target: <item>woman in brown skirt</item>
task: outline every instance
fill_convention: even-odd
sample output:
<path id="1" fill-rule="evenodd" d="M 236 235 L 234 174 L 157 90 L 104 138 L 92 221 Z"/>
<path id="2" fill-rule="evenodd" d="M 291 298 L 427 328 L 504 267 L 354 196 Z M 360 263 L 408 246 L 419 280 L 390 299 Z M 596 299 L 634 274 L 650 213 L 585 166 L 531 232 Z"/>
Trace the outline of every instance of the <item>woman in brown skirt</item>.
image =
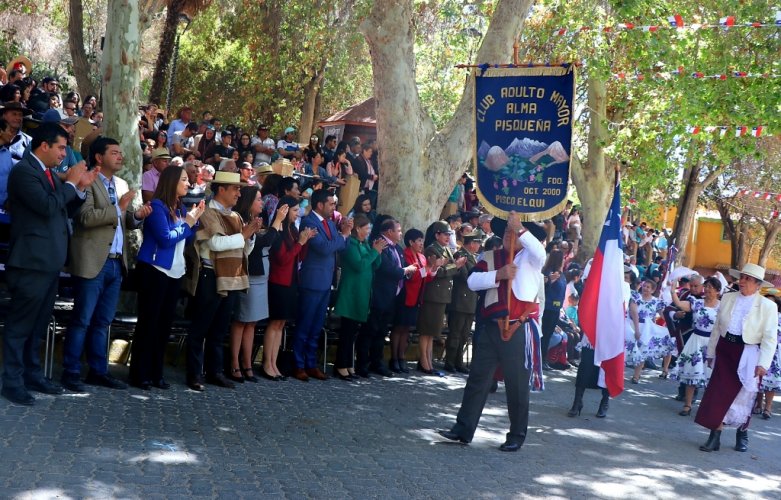
<path id="1" fill-rule="evenodd" d="M 706 452 L 717 451 L 720 447 L 720 436 L 724 425 L 737 427 L 735 451 L 746 452 L 748 445 L 748 429 L 754 400 L 759 389 L 759 379 L 765 375 L 771 363 L 776 350 L 777 308 L 773 302 L 759 294 L 760 286 L 771 286 L 764 281 L 765 269 L 755 264 L 746 264 L 740 272 L 732 268 L 729 274 L 739 279 L 739 292 L 725 294 L 722 299 L 715 325 L 710 337 L 707 354 L 708 366 L 713 365 L 713 371 L 698 411 L 695 422 L 711 430 L 708 440 L 699 449 Z"/>

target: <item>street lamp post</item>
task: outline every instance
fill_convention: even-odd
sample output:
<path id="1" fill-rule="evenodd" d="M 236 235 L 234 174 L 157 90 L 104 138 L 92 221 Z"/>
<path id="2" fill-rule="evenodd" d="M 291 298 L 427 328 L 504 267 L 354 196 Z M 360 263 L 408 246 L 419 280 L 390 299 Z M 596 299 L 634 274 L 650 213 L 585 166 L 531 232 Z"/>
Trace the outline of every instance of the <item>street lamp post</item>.
<path id="1" fill-rule="evenodd" d="M 179 24 L 184 23 L 184 28 L 180 33 L 178 32 L 176 37 L 174 49 L 173 58 L 171 65 L 168 84 L 166 100 L 166 109 L 169 113 L 171 109 L 172 94 L 176 73 L 180 43 L 180 36 L 185 33 L 189 27 L 191 21 L 190 17 L 183 13 L 180 13 L 178 18 Z M 177 31 L 178 31 L 178 24 L 177 26 Z"/>

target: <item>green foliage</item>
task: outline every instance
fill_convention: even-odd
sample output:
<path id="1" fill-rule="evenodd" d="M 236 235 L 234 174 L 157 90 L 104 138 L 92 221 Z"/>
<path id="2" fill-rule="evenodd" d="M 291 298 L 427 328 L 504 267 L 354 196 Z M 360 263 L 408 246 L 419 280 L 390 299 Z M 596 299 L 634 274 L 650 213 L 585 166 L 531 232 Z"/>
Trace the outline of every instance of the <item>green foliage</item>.
<path id="1" fill-rule="evenodd" d="M 304 85 L 321 72 L 325 73 L 321 88 L 319 117 L 323 117 L 371 96 L 371 71 L 365 42 L 358 31 L 355 13 L 366 7 L 364 1 L 340 0 L 329 4 L 307 0 L 269 0 L 265 2 L 244 0 L 230 3 L 216 2 L 194 19 L 181 41 L 173 108 L 186 104 L 194 105 L 196 112 L 208 109 L 221 117 L 225 123 L 236 123 L 251 127 L 261 121 L 272 124 L 274 134 L 289 125 L 298 123 L 304 98 Z"/>
<path id="2" fill-rule="evenodd" d="M 415 49 L 417 66 L 417 83 L 420 97 L 424 107 L 430 115 L 437 127 L 443 126 L 452 116 L 461 98 L 468 73 L 462 69 L 456 69 L 454 65 L 471 63 L 488 26 L 495 1 L 473 2 L 466 0 L 432 0 L 416 2 L 416 16 L 415 21 L 417 32 Z"/>
<path id="3" fill-rule="evenodd" d="M 743 0 L 711 1 L 705 2 L 684 0 L 668 1 L 648 0 L 597 2 L 590 0 L 542 0 L 536 6 L 522 37 L 528 60 L 540 61 L 581 61 L 581 85 L 589 78 L 598 78 L 608 83 L 608 116 L 598 117 L 609 125 L 610 134 L 605 153 L 624 164 L 623 175 L 625 190 L 634 191 L 640 203 L 640 210 L 656 210 L 659 203 L 670 203 L 681 189 L 676 180 L 682 168 L 697 162 L 707 166 L 704 173 L 739 158 L 758 154 L 755 139 L 751 137 L 735 138 L 735 125 L 762 125 L 772 130 L 781 128 L 777 107 L 781 94 L 781 82 L 777 79 L 748 79 L 707 80 L 681 76 L 663 80 L 647 78 L 643 81 L 611 79 L 611 74 L 621 71 L 631 75 L 637 70 L 649 77 L 656 72 L 669 72 L 682 65 L 686 75 L 698 70 L 708 75 L 744 71 L 755 73 L 774 72 L 776 56 L 781 46 L 777 29 L 739 29 L 661 30 L 655 33 L 632 30 L 607 35 L 596 30 L 563 36 L 553 36 L 554 28 L 566 28 L 576 31 L 580 26 L 615 25 L 619 23 L 656 24 L 666 28 L 668 16 L 680 14 L 687 23 L 715 23 L 726 14 L 736 15 L 738 22 L 772 21 L 775 13 L 765 2 Z M 715 133 L 692 136 L 685 130 L 688 125 L 712 126 L 727 125 L 731 127 L 722 139 Z M 575 131 L 582 144 L 588 130 L 582 126 Z M 582 99 L 577 105 L 583 110 L 582 120 L 590 114 Z M 586 96 L 581 87 L 577 94 Z"/>

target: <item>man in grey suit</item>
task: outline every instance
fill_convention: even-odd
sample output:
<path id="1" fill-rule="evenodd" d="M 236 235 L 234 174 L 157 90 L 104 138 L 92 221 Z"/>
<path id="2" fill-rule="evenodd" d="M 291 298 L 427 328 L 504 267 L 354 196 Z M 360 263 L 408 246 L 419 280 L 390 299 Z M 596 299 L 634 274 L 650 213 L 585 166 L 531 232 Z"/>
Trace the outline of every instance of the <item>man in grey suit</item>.
<path id="1" fill-rule="evenodd" d="M 119 143 L 114 139 L 100 136 L 91 144 L 89 155 L 90 165 L 99 172 L 98 177 L 86 190 L 86 199 L 74 220 L 74 232 L 70 244 L 70 261 L 69 270 L 75 279 L 75 298 L 72 319 L 64 339 L 63 368 L 61 382 L 64 387 L 75 392 L 85 392 L 85 387 L 81 380 L 81 355 L 86 345 L 86 358 L 90 369 L 84 382 L 114 389 L 126 389 L 126 384 L 112 377 L 108 370 L 107 348 L 109 327 L 114 318 L 123 276 L 127 273 L 127 241 L 125 234 L 125 227 L 135 228 L 151 211 L 151 205 L 145 205 L 134 211 L 129 207 L 137 192 L 129 189 L 127 182 L 115 175 L 123 168 L 123 157 Z"/>
<path id="2" fill-rule="evenodd" d="M 97 175 L 96 171 L 88 172 L 83 162 L 69 169 L 63 182 L 50 170 L 59 165 L 66 153 L 67 133 L 57 124 L 42 124 L 35 132 L 30 151 L 12 169 L 8 180 L 9 202 L 12 217 L 9 255 L 6 267 L 6 276 L 11 302 L 3 336 L 3 387 L 0 395 L 15 403 L 31 405 L 35 402 L 28 390 L 51 394 L 60 394 L 62 389 L 45 378 L 40 364 L 39 353 L 40 340 L 44 337 L 55 299 L 60 271 L 66 263 L 69 237 L 68 218 L 82 204 L 85 197 L 84 189 L 92 183 Z"/>

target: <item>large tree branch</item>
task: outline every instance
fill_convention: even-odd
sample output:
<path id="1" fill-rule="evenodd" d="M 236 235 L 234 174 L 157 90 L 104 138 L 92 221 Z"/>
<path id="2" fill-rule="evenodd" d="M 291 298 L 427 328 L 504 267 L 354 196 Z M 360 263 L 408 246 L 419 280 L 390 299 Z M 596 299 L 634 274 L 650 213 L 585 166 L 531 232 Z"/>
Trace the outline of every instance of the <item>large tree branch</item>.
<path id="1" fill-rule="evenodd" d="M 454 115 L 442 130 L 434 137 L 426 153 L 429 159 L 449 165 L 458 165 L 460 168 L 454 170 L 453 179 L 454 183 L 472 156 L 472 139 L 474 132 L 472 124 L 474 104 L 474 90 L 471 85 L 467 85 Z M 527 12 L 532 4 L 532 0 L 502 0 L 497 5 L 485 36 L 475 58 L 478 63 L 497 63 L 512 62 L 513 46 L 514 41 L 520 32 Z"/>

